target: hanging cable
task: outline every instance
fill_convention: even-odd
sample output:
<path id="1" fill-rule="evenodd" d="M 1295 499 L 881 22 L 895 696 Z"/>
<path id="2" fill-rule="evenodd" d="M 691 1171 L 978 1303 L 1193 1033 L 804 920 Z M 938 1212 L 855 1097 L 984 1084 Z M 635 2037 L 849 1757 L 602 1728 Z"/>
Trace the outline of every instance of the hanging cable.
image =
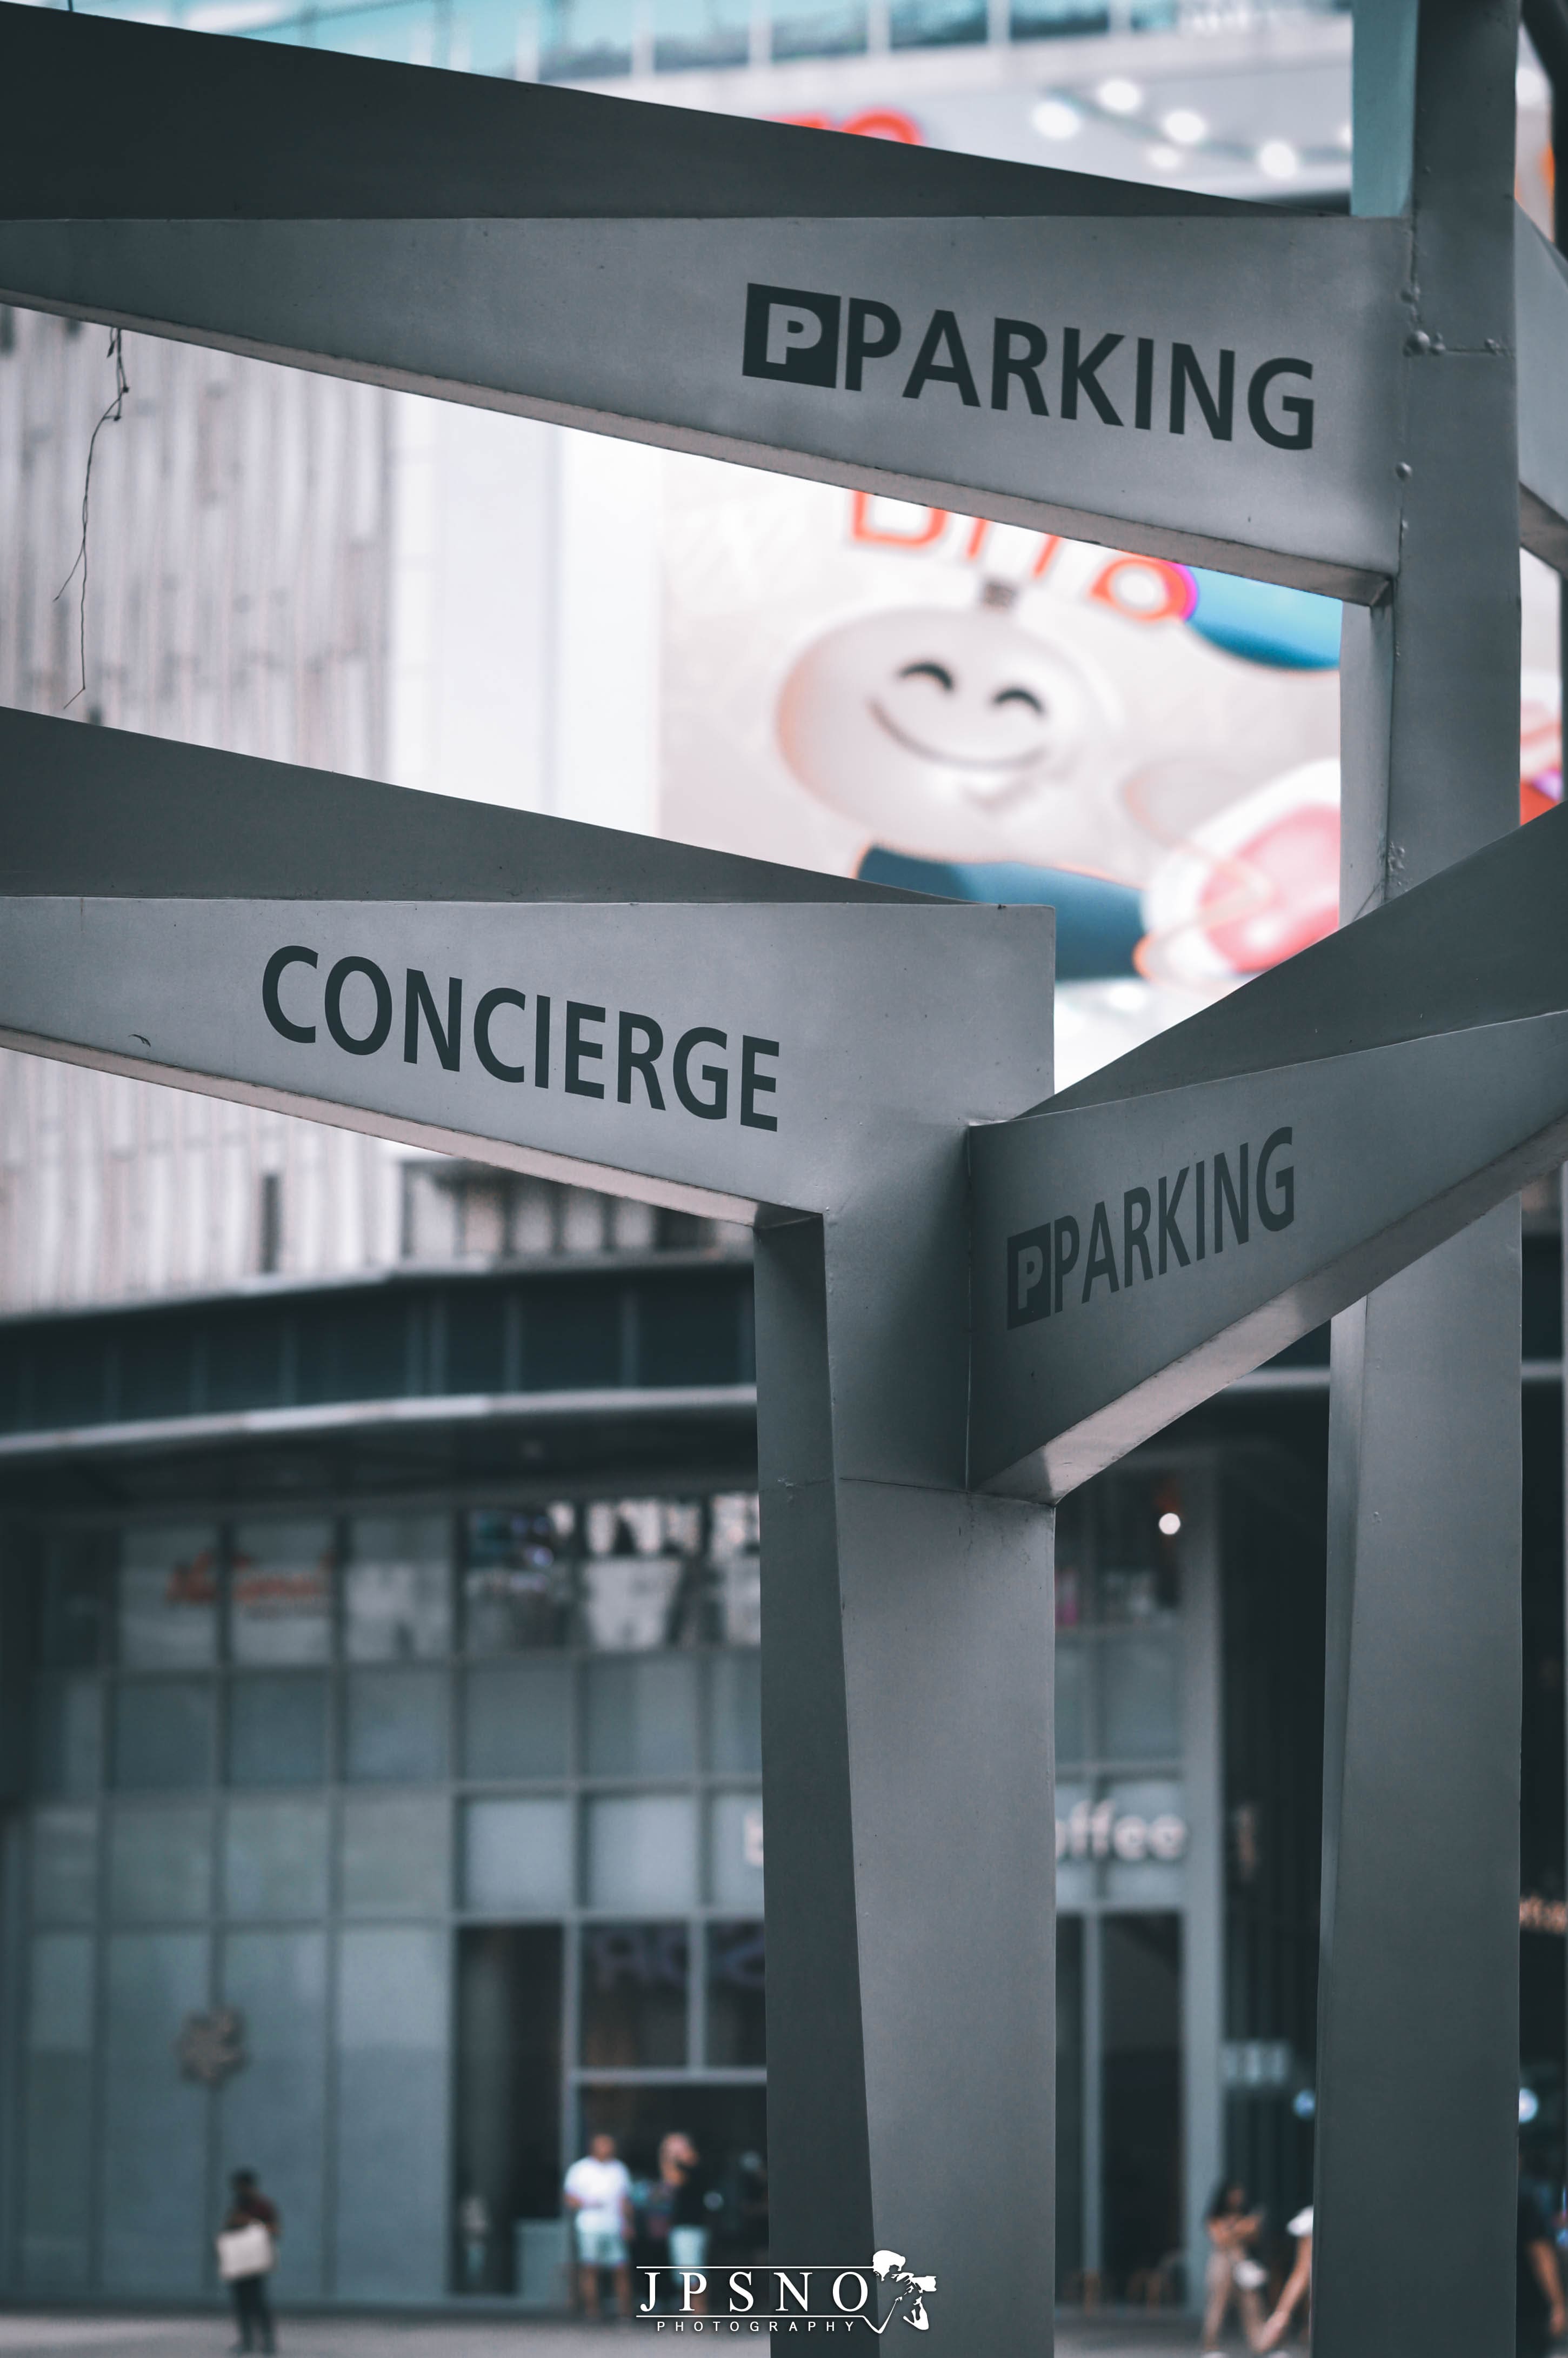
<path id="1" fill-rule="evenodd" d="M 94 426 L 88 449 L 81 509 L 81 537 L 76 559 L 56 596 L 55 602 L 63 597 L 80 568 L 79 644 L 81 684 L 63 708 L 67 710 L 87 689 L 86 644 L 86 617 L 89 556 L 88 541 L 91 480 L 98 436 L 104 425 L 120 422 L 129 388 L 124 364 L 122 330 L 116 327 L 110 333 L 108 354 L 115 364 L 115 394 Z"/>

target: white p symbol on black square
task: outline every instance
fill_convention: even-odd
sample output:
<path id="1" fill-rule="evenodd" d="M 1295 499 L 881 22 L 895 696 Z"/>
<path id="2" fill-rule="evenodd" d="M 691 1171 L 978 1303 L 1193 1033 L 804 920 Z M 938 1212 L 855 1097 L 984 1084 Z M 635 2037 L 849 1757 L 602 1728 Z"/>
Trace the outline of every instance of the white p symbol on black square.
<path id="1" fill-rule="evenodd" d="M 742 373 L 750 376 L 832 387 L 837 384 L 841 302 L 839 297 L 753 283 L 748 286 Z"/>
<path id="2" fill-rule="evenodd" d="M 1052 1300 L 1051 1273 L 1051 1223 L 1046 1224 L 1007 1239 L 1007 1267 L 1008 1286 L 1007 1324 L 1010 1329 L 1050 1315 Z"/>

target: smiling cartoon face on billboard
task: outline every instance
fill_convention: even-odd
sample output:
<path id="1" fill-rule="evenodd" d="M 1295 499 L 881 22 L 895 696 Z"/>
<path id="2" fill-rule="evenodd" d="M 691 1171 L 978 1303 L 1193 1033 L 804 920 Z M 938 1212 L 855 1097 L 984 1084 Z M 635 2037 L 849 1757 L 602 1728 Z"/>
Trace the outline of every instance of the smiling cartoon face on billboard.
<path id="1" fill-rule="evenodd" d="M 831 808 L 861 823 L 873 839 L 915 856 L 948 860 L 1024 860 L 1094 868 L 1104 859 L 1104 819 L 1096 812 L 1095 781 L 1105 773 L 1121 719 L 1113 690 L 1080 653 L 1015 621 L 1011 590 L 989 582 L 979 601 L 968 609 L 903 605 L 834 624 L 806 646 L 785 676 L 777 701 L 777 741 L 795 778 Z"/>
<path id="2" fill-rule="evenodd" d="M 663 827 L 683 838 L 964 899 L 1048 902 L 1058 910 L 1058 1050 L 1066 1077 L 1331 931 L 1337 919 L 1339 607 L 1319 597 L 860 493 L 685 459 L 668 460 L 665 500 Z M 1521 691 L 1521 817 L 1551 806 L 1562 795 L 1555 679 L 1527 674 Z M 1526 659 L 1541 664 L 1555 622 L 1551 578 L 1526 559 Z"/>

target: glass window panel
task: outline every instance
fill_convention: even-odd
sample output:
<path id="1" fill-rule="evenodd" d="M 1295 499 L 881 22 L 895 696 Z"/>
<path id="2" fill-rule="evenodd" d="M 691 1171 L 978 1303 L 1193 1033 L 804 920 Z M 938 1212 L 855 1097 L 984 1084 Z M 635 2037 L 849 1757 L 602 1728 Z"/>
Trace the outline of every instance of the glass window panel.
<path id="1" fill-rule="evenodd" d="M 586 1562 L 582 1569 L 583 1638 L 589 1646 L 610 1651 L 654 1649 L 678 1642 L 691 1601 L 684 1577 L 688 1567 L 676 1557 L 613 1557 Z"/>
<path id="2" fill-rule="evenodd" d="M 446 1768 L 447 1676 L 444 1671 L 428 1669 L 354 1671 L 345 1680 L 346 1715 L 343 1772 L 350 1781 L 426 1782 L 443 1778 Z"/>
<path id="3" fill-rule="evenodd" d="M 467 1802 L 463 1813 L 463 1874 L 466 1907 L 502 1913 L 558 1913 L 571 1907 L 574 1893 L 570 1805 L 565 1799 L 480 1799 Z"/>
<path id="4" fill-rule="evenodd" d="M 330 1657 L 331 1575 L 335 1552 L 332 1524 L 322 1518 L 309 1520 L 247 1523 L 236 1529 L 231 1578 L 231 1638 L 234 1660 L 248 1664 L 302 1664 L 326 1662 Z"/>
<path id="5" fill-rule="evenodd" d="M 449 1897 L 448 1806 L 444 1799 L 420 1795 L 352 1795 L 345 1797 L 342 1814 L 341 1880 L 344 1909 L 353 1913 L 443 1913 Z"/>
<path id="6" fill-rule="evenodd" d="M 1087 1757 L 1087 1663 L 1083 1641 L 1057 1638 L 1054 1677 L 1055 1720 L 1054 1725 L 1055 1757 L 1058 1762 L 1076 1762 Z"/>
<path id="7" fill-rule="evenodd" d="M 773 17 L 771 50 L 774 61 L 862 52 L 867 43 L 867 11 L 862 0 L 821 0 L 821 5 L 776 8 Z"/>
<path id="8" fill-rule="evenodd" d="M 209 2009 L 209 1942 L 205 1932 L 164 1931 L 117 1933 L 107 1943 L 104 2050 L 99 2186 L 102 2193 L 102 2263 L 104 2289 L 126 2297 L 199 2299 L 210 2262 L 208 2150 L 205 2131 L 211 2101 L 205 2088 L 180 2074 L 171 2050 L 188 2017 Z"/>
<path id="9" fill-rule="evenodd" d="M 761 1585 L 759 1506 L 755 1494 L 718 1494 L 710 1502 L 709 1636 L 719 1643 L 747 1647 L 758 1647 L 761 1638 Z"/>
<path id="10" fill-rule="evenodd" d="M 544 0 L 540 72 L 544 79 L 604 79 L 631 72 L 632 0 Z"/>
<path id="11" fill-rule="evenodd" d="M 335 2155 L 335 2277 L 338 2294 L 384 2303 L 390 2299 L 438 2302 L 445 2289 L 448 2258 L 450 2091 L 446 2047 L 449 2015 L 448 1937 L 443 1928 L 346 1930 L 340 1941 L 337 1992 L 338 2096 Z"/>
<path id="12" fill-rule="evenodd" d="M 224 1883 L 227 1909 L 232 1916 L 255 1918 L 315 1916 L 325 1913 L 328 1897 L 328 1820 L 324 1801 L 311 1799 L 232 1801 L 227 1811 L 224 1838 Z"/>
<path id="13" fill-rule="evenodd" d="M 27 2045 L 30 2051 L 88 2053 L 92 2044 L 93 1944 L 90 1934 L 56 1932 L 37 1934 L 31 1944 Z"/>
<path id="14" fill-rule="evenodd" d="M 762 1768 L 760 1652 L 749 1650 L 710 1657 L 708 1666 L 708 1765 L 717 1771 L 733 1773 L 759 1772 Z"/>
<path id="15" fill-rule="evenodd" d="M 32 1816 L 31 1894 L 33 1916 L 41 1922 L 79 1923 L 91 1921 L 95 1909 L 97 1861 L 97 1812 L 87 1808 L 38 1809 Z"/>
<path id="16" fill-rule="evenodd" d="M 131 1667 L 192 1667 L 209 1665 L 216 1659 L 218 1574 L 219 1557 L 216 1533 L 205 1525 L 129 1530 L 123 1539 L 118 1583 L 118 1648 L 120 1662 Z"/>
<path id="17" fill-rule="evenodd" d="M 1096 1896 L 1096 1870 L 1091 1858 L 1093 1791 L 1089 1784 L 1058 1781 L 1055 1791 L 1056 1898 L 1059 1909 L 1086 1906 Z"/>
<path id="18" fill-rule="evenodd" d="M 327 1771 L 327 1678 L 320 1673 L 300 1672 L 237 1677 L 231 1683 L 228 1739 L 230 1781 L 240 1787 L 317 1784 L 324 1780 Z"/>
<path id="19" fill-rule="evenodd" d="M 922 46 L 947 46 L 985 40 L 988 32 L 988 16 L 984 0 L 893 0 L 889 20 L 891 46 L 895 49 Z"/>
<path id="20" fill-rule="evenodd" d="M 697 1765 L 697 1661 L 691 1657 L 657 1657 L 596 1660 L 586 1665 L 586 1768 L 590 1775 L 667 1775 L 694 1770 Z"/>
<path id="21" fill-rule="evenodd" d="M 571 1636 L 572 1570 L 575 1509 L 561 1503 L 537 1511 L 475 1510 L 465 1517 L 463 1583 L 466 1650 L 475 1654 L 491 1655 L 567 1645 Z"/>
<path id="22" fill-rule="evenodd" d="M 189 1920 L 208 1914 L 211 1894 L 210 1851 L 211 1816 L 205 1805 L 186 1805 L 116 1810 L 111 1825 L 109 1893 L 111 1912 L 124 1921 Z"/>
<path id="23" fill-rule="evenodd" d="M 763 1812 L 761 1794 L 714 1794 L 708 1803 L 710 1898 L 715 1905 L 761 1911 L 762 1902 L 763 1869 Z"/>
<path id="24" fill-rule="evenodd" d="M 688 1935 L 685 1923 L 587 1924 L 581 1931 L 581 2062 L 586 2068 L 620 2070 L 685 2066 L 687 2054 Z"/>
<path id="25" fill-rule="evenodd" d="M 588 1560 L 582 1570 L 583 1636 L 589 1646 L 617 1651 L 650 1649 L 703 1637 L 704 1580 L 696 1562 L 702 1545 L 702 1509 L 696 1500 L 646 1498 L 594 1501 L 587 1508 L 584 1520 Z"/>
<path id="26" fill-rule="evenodd" d="M 104 1534 L 60 1534 L 50 1541 L 42 1581 L 38 1628 L 38 1660 L 44 1668 L 74 1669 L 93 1666 L 102 1659 L 106 1625 L 107 1587 L 115 1542 Z"/>
<path id="27" fill-rule="evenodd" d="M 445 1657 L 450 1647 L 450 1526 L 447 1517 L 358 1518 L 351 1527 L 350 1556 L 344 1577 L 344 1628 L 346 1651 L 350 1661 L 395 1661 Z"/>
<path id="28" fill-rule="evenodd" d="M 1174 1634 L 1109 1638 L 1098 1647 L 1100 1690 L 1100 1739 L 1103 1757 L 1111 1759 L 1170 1759 L 1180 1755 L 1180 1642 Z"/>
<path id="29" fill-rule="evenodd" d="M 1100 1568 L 1097 1580 L 1099 1617 L 1107 1622 L 1140 1624 L 1172 1616 L 1180 1606 L 1180 1535 L 1184 1519 L 1181 1480 L 1176 1476 L 1117 1477 L 1097 1487 L 1095 1503 Z"/>
<path id="30" fill-rule="evenodd" d="M 169 1790 L 197 1788 L 211 1781 L 216 1696 L 211 1681 L 170 1678 L 120 1682 L 114 1697 L 114 1782 L 119 1789 Z"/>
<path id="31" fill-rule="evenodd" d="M 320 1930 L 232 1931 L 222 1945 L 222 2003 L 242 2013 L 249 2050 L 265 2065 L 241 2071 L 225 2084 L 221 2101 L 220 2185 L 239 2167 L 256 2169 L 264 2188 L 281 2191 L 287 2219 L 271 2289 L 276 2299 L 319 2298 L 322 2285 L 324 2135 L 328 2074 L 326 2047 L 327 1937 Z M 310 1812 L 317 1804 L 294 1802 L 246 1804 L 247 1809 Z"/>
<path id="32" fill-rule="evenodd" d="M 766 2062 L 764 2007 L 765 1962 L 764 1927 L 761 1920 L 714 1922 L 707 1928 L 707 2064 L 718 2068 L 762 2067 Z"/>
<path id="33" fill-rule="evenodd" d="M 1132 1907 L 1164 1908 L 1181 1905 L 1184 1892 L 1188 1832 L 1183 1785 L 1176 1779 L 1117 1780 L 1107 1794 L 1111 1812 L 1109 1855 L 1105 1870 L 1105 1897 L 1113 1901 Z"/>
<path id="34" fill-rule="evenodd" d="M 475 1666 L 465 1674 L 463 1771 L 470 1779 L 495 1780 L 566 1775 L 569 1758 L 571 1665 L 562 1658 Z"/>
<path id="35" fill-rule="evenodd" d="M 696 1904 L 697 1879 L 697 1833 L 695 1800 L 686 1795 L 600 1796 L 586 1802 L 589 1904 L 595 1907 L 650 1912 Z"/>
<path id="36" fill-rule="evenodd" d="M 44 1934 L 33 1942 L 29 1974 L 31 1996 L 22 2099 L 23 2125 L 21 2252 L 23 2281 L 29 2291 L 85 2288 L 89 2272 L 92 2200 L 94 2178 L 92 2130 L 92 1941 L 87 1934 Z"/>
<path id="37" fill-rule="evenodd" d="M 30 1700 L 31 1770 L 35 1790 L 51 1793 L 88 1793 L 98 1789 L 103 1767 L 103 1686 L 95 1677 L 46 1678 L 36 1682 Z"/>
<path id="38" fill-rule="evenodd" d="M 749 53 L 750 0 L 655 0 L 654 16 L 655 68 L 660 70 L 745 64 Z"/>

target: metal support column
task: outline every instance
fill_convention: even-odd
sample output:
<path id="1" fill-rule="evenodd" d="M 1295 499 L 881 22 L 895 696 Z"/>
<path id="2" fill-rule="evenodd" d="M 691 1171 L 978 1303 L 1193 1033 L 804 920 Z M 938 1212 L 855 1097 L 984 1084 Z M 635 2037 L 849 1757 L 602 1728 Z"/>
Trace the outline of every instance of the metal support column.
<path id="1" fill-rule="evenodd" d="M 1568 150 L 1568 0 L 1525 0 L 1521 16 L 1552 91 L 1551 123 L 1554 242 L 1560 250 L 1568 250 L 1568 191 L 1564 188 L 1561 161 Z M 1560 1293 L 1564 1336 L 1568 1338 L 1568 1166 L 1564 1166 L 1559 1179 L 1559 1212 L 1561 1253 Z M 1558 580 L 1560 722 L 1568 707 L 1568 579 Z M 1568 1381 L 1565 1378 L 1562 1395 L 1564 1448 L 1563 1660 L 1568 1663 Z M 1564 2087 L 1568 2090 L 1568 2018 L 1564 2017 Z M 1564 1857 L 1565 1889 L 1568 1886 L 1568 1857 Z M 1568 1751 L 1565 1747 L 1563 1768 L 1568 1778 Z"/>
<path id="2" fill-rule="evenodd" d="M 1516 2140 L 1519 1656 L 1519 1242 L 1517 1205 L 1500 1208 L 1336 1320 L 1334 1338 L 1314 2342 L 1342 2358 L 1420 2349 L 1426 2358 L 1466 2358 L 1511 2347 Z M 1342 916 L 1350 921 L 1517 824 L 1519 581 L 1512 258 L 1516 7 L 1502 0 L 1357 0 L 1354 210 L 1408 222 L 1400 572 L 1379 606 L 1345 615 Z"/>
<path id="3" fill-rule="evenodd" d="M 907 1290 L 925 1345 L 896 1352 L 878 1302 L 888 1264 L 871 1249 L 886 1221 L 861 1217 L 758 1226 L 756 1271 L 763 1577 L 763 1741 L 766 1802 L 771 2248 L 776 2263 L 865 2266 L 873 2250 L 891 2247 L 938 2284 L 930 2314 L 965 2349 L 1044 2358 L 1052 2335 L 1054 2021 L 1052 1510 L 1023 1502 L 965 1494 L 940 1445 L 918 1459 L 963 1354 L 946 1350 L 943 1285 Z"/>

